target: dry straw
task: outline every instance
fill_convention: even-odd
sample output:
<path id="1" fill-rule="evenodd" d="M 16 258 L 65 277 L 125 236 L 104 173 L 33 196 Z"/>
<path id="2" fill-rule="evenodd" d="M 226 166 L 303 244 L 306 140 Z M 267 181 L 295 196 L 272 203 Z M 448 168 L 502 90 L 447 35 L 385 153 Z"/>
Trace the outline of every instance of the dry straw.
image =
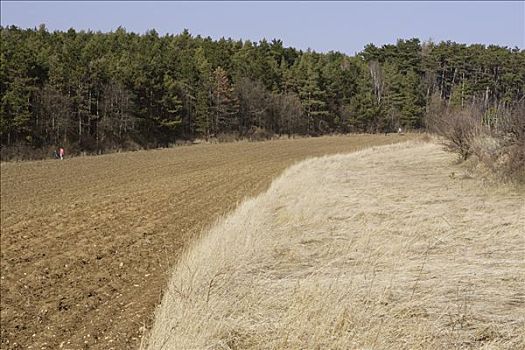
<path id="1" fill-rule="evenodd" d="M 148 349 L 424 349 L 457 348 L 510 349 L 525 348 L 525 209 L 523 195 L 508 188 L 482 188 L 478 181 L 457 175 L 451 168 L 453 158 L 433 143 L 407 143 L 380 147 L 347 155 L 339 155 L 308 160 L 290 168 L 274 182 L 266 193 L 242 203 L 235 212 L 222 220 L 188 250 L 175 269 L 149 338 Z"/>

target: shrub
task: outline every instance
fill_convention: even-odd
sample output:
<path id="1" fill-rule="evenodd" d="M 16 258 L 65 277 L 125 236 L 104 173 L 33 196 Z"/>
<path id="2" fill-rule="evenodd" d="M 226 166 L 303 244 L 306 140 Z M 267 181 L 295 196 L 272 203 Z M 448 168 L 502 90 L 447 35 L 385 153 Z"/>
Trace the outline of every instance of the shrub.
<path id="1" fill-rule="evenodd" d="M 427 119 L 430 124 L 430 130 L 437 133 L 445 138 L 445 145 L 448 150 L 459 155 L 462 160 L 467 160 L 473 153 L 473 140 L 481 133 L 479 112 L 473 108 L 463 110 L 453 109 L 448 110 L 444 109 L 439 110 L 440 115 L 432 115 Z"/>
<path id="2" fill-rule="evenodd" d="M 498 135 L 501 143 L 501 153 L 500 157 L 501 169 L 504 175 L 510 178 L 517 180 L 521 182 L 525 182 L 525 104 L 523 101 L 522 103 L 513 108 L 511 111 L 502 117 L 501 126 L 501 130 Z"/>
<path id="3" fill-rule="evenodd" d="M 250 141 L 262 141 L 272 139 L 272 138 L 274 134 L 273 132 L 263 128 L 253 127 L 250 130 L 249 134 L 248 134 Z"/>
<path id="4" fill-rule="evenodd" d="M 227 142 L 234 142 L 239 140 L 240 138 L 240 136 L 238 132 L 232 132 L 226 133 L 222 132 L 218 134 L 217 135 L 218 142 L 222 143 Z"/>
<path id="5" fill-rule="evenodd" d="M 426 121 L 428 130 L 443 136 L 446 149 L 459 155 L 463 161 L 475 155 L 475 161 L 482 164 L 496 174 L 508 180 L 525 182 L 525 103 L 522 102 L 511 107 L 501 106 L 485 110 L 479 106 L 473 106 L 462 109 L 447 108 L 442 101 L 433 97 L 429 105 Z"/>

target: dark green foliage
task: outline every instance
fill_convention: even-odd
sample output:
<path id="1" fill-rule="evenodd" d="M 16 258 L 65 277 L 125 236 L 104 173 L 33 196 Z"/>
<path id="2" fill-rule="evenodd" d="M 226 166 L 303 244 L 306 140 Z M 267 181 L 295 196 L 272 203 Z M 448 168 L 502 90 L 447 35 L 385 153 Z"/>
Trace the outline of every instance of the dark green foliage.
<path id="1" fill-rule="evenodd" d="M 370 44 L 355 58 L 335 51 L 324 54 L 284 47 L 280 40 L 254 42 L 194 37 L 186 30 L 180 34 L 160 36 L 154 29 L 140 36 L 120 28 L 110 33 L 77 31 L 49 32 L 43 27 L 24 30 L 15 27 L 1 27 L 0 76 L 0 133 L 3 148 L 19 147 L 38 149 L 65 146 L 72 150 L 99 153 L 108 149 L 125 148 L 131 145 L 147 148 L 170 145 L 177 139 L 211 138 L 226 134 L 249 137 L 253 135 L 294 134 L 318 135 L 336 132 L 389 132 L 401 127 L 411 129 L 422 128 L 433 99 L 445 108 L 464 109 L 478 105 L 492 124 L 496 125 L 500 115 L 524 99 L 525 69 L 525 54 L 523 50 L 492 46 L 458 44 L 453 42 L 421 43 L 418 39 L 400 40 L 394 45 L 375 46 Z"/>

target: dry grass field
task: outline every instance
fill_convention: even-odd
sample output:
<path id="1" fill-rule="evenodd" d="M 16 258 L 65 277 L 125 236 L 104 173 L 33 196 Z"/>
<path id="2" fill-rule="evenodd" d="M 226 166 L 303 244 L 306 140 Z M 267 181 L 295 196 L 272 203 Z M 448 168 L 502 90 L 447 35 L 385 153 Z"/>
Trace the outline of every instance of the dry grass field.
<path id="1" fill-rule="evenodd" d="M 353 151 L 374 145 L 385 144 L 408 140 L 410 136 L 367 136 L 363 135 L 263 142 L 208 145 L 80 158 L 19 163 L 3 163 L 1 169 L 1 349 L 122 349 L 139 347 L 144 331 L 150 327 L 155 307 L 160 301 L 169 276 L 168 272 L 192 238 L 234 207 L 247 196 L 253 196 L 267 189 L 273 178 L 295 162 L 314 156 Z"/>
<path id="2" fill-rule="evenodd" d="M 468 176 L 440 146 L 431 143 L 411 142 L 352 153 L 308 160 L 290 168 L 272 184 L 268 191 L 243 203 L 187 249 L 175 269 L 145 348 L 152 349 L 525 349 L 525 193 L 516 188 L 487 186 Z"/>

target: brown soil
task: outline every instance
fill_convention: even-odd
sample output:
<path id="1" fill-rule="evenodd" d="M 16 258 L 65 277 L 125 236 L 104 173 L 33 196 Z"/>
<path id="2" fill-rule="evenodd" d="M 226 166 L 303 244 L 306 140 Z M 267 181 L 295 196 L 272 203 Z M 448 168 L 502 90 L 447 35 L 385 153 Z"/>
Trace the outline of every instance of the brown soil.
<path id="1" fill-rule="evenodd" d="M 260 193 L 288 166 L 307 157 L 351 151 L 375 145 L 405 141 L 413 136 L 354 136 L 197 146 L 51 161 L 1 164 L 1 347 L 8 349 L 36 348 L 49 349 L 114 349 L 137 348 L 146 329 L 150 328 L 155 307 L 160 301 L 171 267 L 191 239 L 237 205 L 245 197 Z"/>

